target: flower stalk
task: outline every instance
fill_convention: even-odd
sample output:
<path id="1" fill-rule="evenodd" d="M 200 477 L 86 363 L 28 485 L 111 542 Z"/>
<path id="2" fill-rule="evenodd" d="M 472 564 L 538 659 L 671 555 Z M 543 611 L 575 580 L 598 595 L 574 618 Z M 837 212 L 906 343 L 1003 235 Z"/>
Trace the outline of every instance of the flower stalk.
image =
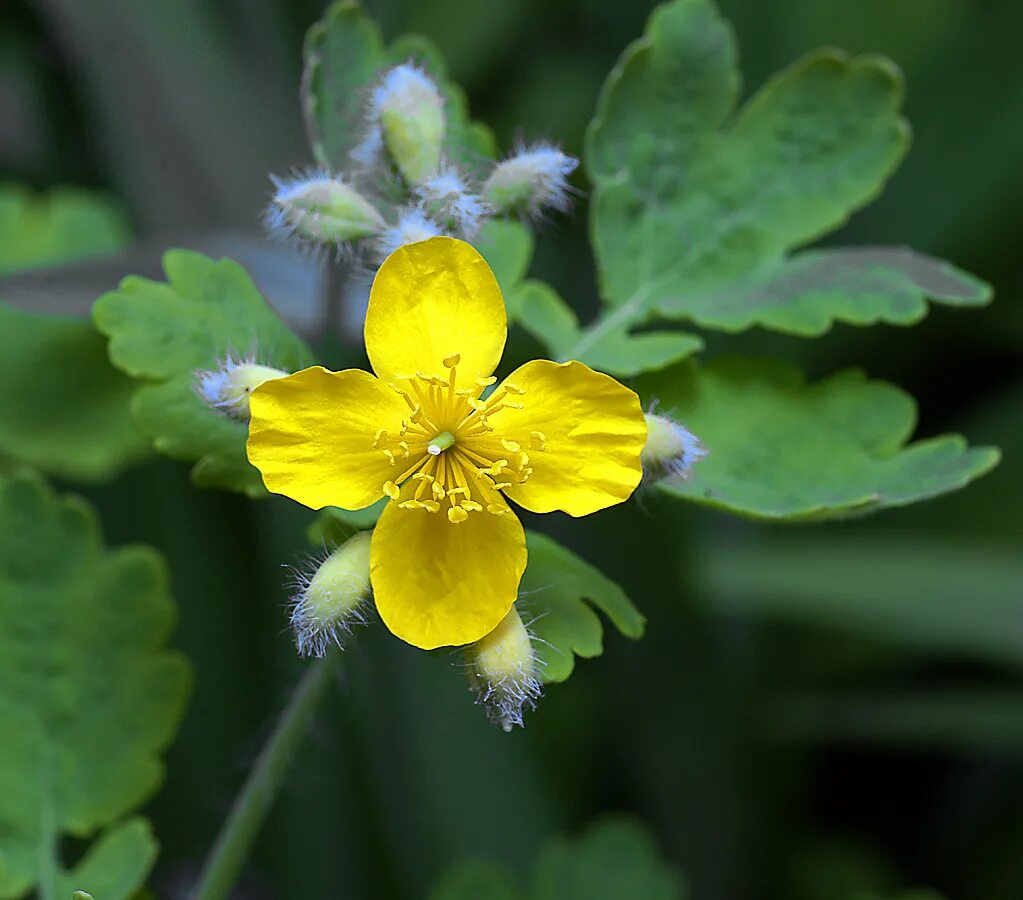
<path id="1" fill-rule="evenodd" d="M 298 687 L 285 708 L 273 732 L 261 752 L 233 806 L 201 871 L 192 900 L 223 900 L 228 897 L 244 866 L 260 828 L 275 798 L 286 772 L 310 726 L 316 711 L 339 665 L 340 653 L 334 650 L 309 665 Z"/>

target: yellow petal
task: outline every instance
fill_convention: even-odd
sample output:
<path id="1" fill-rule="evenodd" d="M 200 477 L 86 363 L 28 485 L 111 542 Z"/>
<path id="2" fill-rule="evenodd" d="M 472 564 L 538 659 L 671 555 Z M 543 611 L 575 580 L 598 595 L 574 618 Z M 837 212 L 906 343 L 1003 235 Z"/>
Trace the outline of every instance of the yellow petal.
<path id="1" fill-rule="evenodd" d="M 374 438 L 381 429 L 396 433 L 408 408 L 400 396 L 370 373 L 354 369 L 334 373 L 317 366 L 261 384 L 251 395 L 251 417 L 247 447 L 249 461 L 261 472 L 266 489 L 289 497 L 315 510 L 330 505 L 353 509 L 365 508 L 383 496 L 385 482 L 396 477 L 403 460 L 392 467 L 382 449 L 374 449 Z"/>
<path id="2" fill-rule="evenodd" d="M 524 393 L 513 398 L 523 409 L 504 408 L 488 416 L 496 434 L 530 448 L 528 463 L 534 470 L 525 484 L 513 484 L 504 490 L 509 497 L 532 512 L 548 512 L 559 509 L 573 516 L 582 516 L 626 500 L 638 485 L 642 476 L 640 457 L 648 432 L 638 395 L 612 378 L 575 361 L 560 364 L 541 360 L 527 363 L 509 375 L 507 381 Z"/>
<path id="3" fill-rule="evenodd" d="M 446 364 L 457 356 L 456 380 L 458 387 L 475 386 L 475 378 L 492 374 L 501 357 L 507 336 L 507 321 L 504 303 L 496 279 L 482 256 L 467 243 L 445 236 L 401 247 L 386 259 L 373 282 L 365 324 L 365 343 L 372 368 L 385 382 L 420 372 L 447 379 Z"/>
<path id="4" fill-rule="evenodd" d="M 423 509 L 401 509 L 398 502 L 389 502 L 374 529 L 371 550 L 371 578 L 377 610 L 390 631 L 410 644 L 425 649 L 472 643 L 492 631 L 506 614 L 516 598 L 527 555 L 522 525 L 496 492 L 488 499 L 504 514 L 496 515 L 487 511 L 469 513 L 464 522 L 451 523 L 443 510 L 433 514 Z"/>

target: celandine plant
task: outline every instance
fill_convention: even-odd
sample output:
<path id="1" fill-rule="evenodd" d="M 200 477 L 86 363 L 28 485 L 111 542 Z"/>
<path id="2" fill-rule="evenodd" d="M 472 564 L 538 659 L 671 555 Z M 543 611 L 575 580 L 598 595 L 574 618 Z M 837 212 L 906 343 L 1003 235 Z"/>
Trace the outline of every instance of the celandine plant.
<path id="1" fill-rule="evenodd" d="M 990 301 L 988 285 L 950 265 L 900 247 L 808 247 L 877 195 L 909 146 L 899 72 L 885 59 L 816 51 L 771 79 L 740 108 L 735 36 L 709 0 L 674 0 L 653 12 L 645 35 L 627 48 L 606 83 L 586 139 L 584 166 L 601 313 L 585 326 L 552 286 L 528 277 L 535 225 L 569 211 L 576 161 L 546 137 L 501 158 L 489 129 L 469 119 L 465 102 L 430 43 L 406 36 L 387 46 L 356 3 L 337 2 L 307 36 L 302 96 L 313 161 L 300 175 L 275 178 L 265 220 L 272 235 L 310 250 L 334 275 L 369 289 L 344 292 L 363 322 L 371 370 L 330 371 L 276 315 L 238 264 L 177 250 L 165 254 L 165 282 L 131 277 L 96 302 L 93 317 L 131 401 L 132 422 L 158 452 L 194 462 L 193 483 L 259 498 L 277 493 L 315 511 L 309 530 L 322 555 L 295 572 L 290 617 L 298 654 L 314 659 L 256 763 L 198 880 L 194 897 L 227 897 L 298 743 L 359 625 L 379 619 L 398 639 L 423 650 L 458 647 L 471 697 L 503 731 L 520 726 L 547 686 L 568 679 L 576 659 L 602 653 L 602 613 L 628 638 L 641 638 L 645 619 L 619 586 L 550 537 L 524 528 L 513 508 L 585 516 L 630 500 L 636 490 L 771 521 L 821 521 L 913 503 L 962 487 L 997 463 L 997 452 L 948 435 L 909 444 L 916 411 L 904 392 L 852 369 L 809 384 L 789 361 L 728 356 L 699 360 L 704 339 L 675 325 L 734 333 L 754 326 L 811 339 L 833 325 L 915 324 L 932 302 L 973 307 Z M 40 558 L 33 602 L 48 615 L 31 645 L 54 665 L 36 668 L 62 760 L 10 784 L 61 787 L 11 804 L 0 790 L 0 897 L 18 897 L 36 885 L 46 900 L 92 885 L 103 900 L 130 898 L 144 881 L 157 849 L 143 821 L 124 818 L 158 782 L 158 753 L 172 734 L 187 692 L 184 662 L 163 647 L 171 609 L 159 562 L 149 551 L 106 552 L 89 511 L 55 496 L 36 476 L 20 474 L 0 483 L 0 525 L 16 538 L 0 547 L 0 613 L 21 622 L 26 547 L 79 547 L 79 571 Z M 101 676 L 81 680 L 95 704 L 146 725 L 125 736 L 121 767 L 98 750 L 62 679 L 99 653 L 88 617 L 103 614 L 128 623 Z M 96 420 L 104 471 L 139 454 L 138 440 Z M 59 856 L 60 834 L 90 837 L 102 829 L 102 840 L 69 872 Z M 532 334 L 551 359 L 524 360 L 506 352 L 509 325 Z M 15 660 L 0 699 L 24 712 L 23 668 Z M 26 652 L 24 631 L 0 630 L 0 666 Z M 655 873 L 661 896 L 682 896 L 674 874 Z M 593 833 L 632 842 L 631 826 L 610 825 Z M 28 760 L 23 746 L 1 744 L 0 756 Z M 63 792 L 77 771 L 92 787 Z"/>

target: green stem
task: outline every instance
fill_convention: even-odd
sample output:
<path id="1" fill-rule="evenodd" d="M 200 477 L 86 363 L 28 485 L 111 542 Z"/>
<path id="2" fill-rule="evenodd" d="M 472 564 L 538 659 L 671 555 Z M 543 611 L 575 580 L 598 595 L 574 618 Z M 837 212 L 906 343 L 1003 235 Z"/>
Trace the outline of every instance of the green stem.
<path id="1" fill-rule="evenodd" d="M 335 649 L 310 665 L 282 714 L 273 732 L 261 752 L 230 812 L 204 865 L 194 895 L 194 900 L 222 900 L 228 896 L 244 865 L 263 821 L 273 802 L 284 775 L 308 729 L 340 658 L 340 653 Z"/>

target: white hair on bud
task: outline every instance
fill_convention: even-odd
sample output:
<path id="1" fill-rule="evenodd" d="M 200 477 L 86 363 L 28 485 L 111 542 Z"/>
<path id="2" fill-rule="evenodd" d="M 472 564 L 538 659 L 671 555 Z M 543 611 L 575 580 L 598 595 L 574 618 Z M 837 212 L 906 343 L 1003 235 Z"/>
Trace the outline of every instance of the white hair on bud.
<path id="1" fill-rule="evenodd" d="M 259 363 L 254 353 L 243 356 L 237 356 L 230 352 L 217 362 L 216 368 L 195 370 L 193 386 L 195 392 L 212 410 L 243 422 L 249 420 L 249 396 L 258 385 L 270 379 L 285 376 L 287 372 Z"/>
<path id="2" fill-rule="evenodd" d="M 332 551 L 324 550 L 319 554 L 308 559 L 302 565 L 291 568 L 290 593 L 287 609 L 297 652 L 300 656 L 321 658 L 333 647 L 343 649 L 355 626 L 370 624 L 373 606 L 368 592 L 346 611 L 345 615 L 325 618 L 312 608 L 310 590 L 316 575 L 332 555 Z"/>
<path id="3" fill-rule="evenodd" d="M 294 171 L 286 177 L 270 176 L 275 191 L 263 215 L 264 228 L 270 238 L 281 243 L 289 243 L 319 258 L 333 250 L 339 259 L 353 243 L 374 235 L 384 226 L 384 221 L 371 202 L 345 177 L 321 168 Z"/>
<path id="4" fill-rule="evenodd" d="M 481 705 L 489 722 L 499 727 L 505 732 L 510 732 L 516 727 L 524 727 L 524 712 L 534 710 L 543 693 L 542 683 L 534 676 L 523 672 L 518 676 L 509 676 L 494 684 L 472 676 L 470 689 L 474 695 L 476 704 Z"/>
<path id="5" fill-rule="evenodd" d="M 443 163 L 439 171 L 414 187 L 414 193 L 425 207 L 440 219 L 449 221 L 460 233 L 461 238 L 471 239 L 477 235 L 483 223 L 492 211 L 488 203 L 469 187 L 465 177 L 452 165 Z"/>
<path id="6" fill-rule="evenodd" d="M 481 705 L 488 720 L 506 732 L 524 725 L 523 716 L 525 711 L 534 709 L 543 692 L 542 682 L 536 675 L 542 664 L 534 650 L 535 636 L 519 615 L 514 605 L 506 616 L 491 633 L 466 649 L 465 657 L 470 689 L 477 705 Z"/>
<path id="7" fill-rule="evenodd" d="M 397 223 L 386 228 L 374 242 L 374 248 L 380 261 L 382 261 L 400 247 L 446 234 L 445 230 L 436 222 L 419 206 L 411 206 L 401 211 Z"/>
<path id="8" fill-rule="evenodd" d="M 443 103 L 436 83 L 423 69 L 409 61 L 388 70 L 372 92 L 369 116 L 370 122 L 378 122 L 383 110 L 392 105 L 407 107 L 413 112 L 416 106 L 423 103 L 438 104 Z"/>
<path id="9" fill-rule="evenodd" d="M 571 209 L 571 189 L 566 178 L 577 168 L 579 161 L 550 142 L 541 141 L 530 145 L 522 145 L 510 156 L 496 165 L 484 185 L 484 195 L 498 208 L 505 212 L 521 210 L 535 219 L 545 207 L 564 213 Z"/>
<path id="10" fill-rule="evenodd" d="M 377 123 L 372 122 L 363 136 L 349 153 L 349 157 L 359 166 L 365 169 L 373 169 L 381 160 L 384 149 L 384 143 L 382 131 Z"/>
<path id="11" fill-rule="evenodd" d="M 274 188 L 274 194 L 263 215 L 264 230 L 270 238 L 280 243 L 288 243 L 294 241 L 309 249 L 311 244 L 297 235 L 294 220 L 288 215 L 286 204 L 314 185 L 328 183 L 332 177 L 325 169 L 315 168 L 304 170 L 297 170 L 286 176 L 269 175 Z M 314 248 L 318 251 L 323 250 L 321 243 Z"/>
<path id="12" fill-rule="evenodd" d="M 697 436 L 669 415 L 655 413 L 656 400 L 650 407 L 646 415 L 648 430 L 647 444 L 641 454 L 641 461 L 644 472 L 644 480 L 652 481 L 670 477 L 686 479 L 691 476 L 694 465 L 709 454 Z"/>

